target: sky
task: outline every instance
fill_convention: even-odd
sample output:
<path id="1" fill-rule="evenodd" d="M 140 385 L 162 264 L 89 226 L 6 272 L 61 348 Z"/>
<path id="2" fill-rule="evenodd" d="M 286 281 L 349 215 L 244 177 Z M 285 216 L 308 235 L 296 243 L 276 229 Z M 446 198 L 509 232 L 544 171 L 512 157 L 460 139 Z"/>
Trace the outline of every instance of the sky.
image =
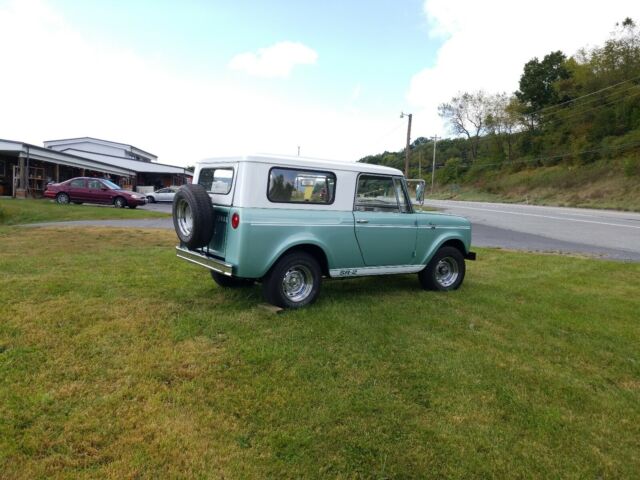
<path id="1" fill-rule="evenodd" d="M 372 154 L 404 148 L 407 120 L 399 118 L 402 111 L 413 114 L 412 137 L 452 136 L 437 114 L 437 106 L 462 91 L 515 92 L 525 62 L 559 49 L 570 55 L 582 47 L 602 44 L 618 22 L 629 16 L 640 21 L 640 2 L 628 0 L 589 1 L 419 0 L 284 1 L 148 0 L 77 1 L 67 0 L 0 0 L 0 138 L 41 145 L 44 140 L 88 136 L 131 144 L 157 155 L 162 163 L 190 165 L 203 158 L 251 153 L 296 154 L 299 146 L 302 156 L 353 161 Z"/>

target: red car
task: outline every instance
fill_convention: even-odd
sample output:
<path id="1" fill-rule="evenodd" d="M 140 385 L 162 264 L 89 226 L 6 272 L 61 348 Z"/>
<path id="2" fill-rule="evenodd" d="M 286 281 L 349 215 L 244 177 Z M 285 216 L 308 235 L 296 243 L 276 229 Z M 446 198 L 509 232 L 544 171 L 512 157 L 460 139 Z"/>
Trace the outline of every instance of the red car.
<path id="1" fill-rule="evenodd" d="M 104 179 L 82 177 L 78 177 L 59 183 L 54 183 L 47 185 L 44 196 L 48 198 L 55 199 L 57 203 L 62 204 L 76 203 L 77 204 L 86 203 L 111 204 L 118 208 L 123 208 L 127 206 L 132 209 L 147 202 L 144 195 L 123 189 L 111 181 Z"/>

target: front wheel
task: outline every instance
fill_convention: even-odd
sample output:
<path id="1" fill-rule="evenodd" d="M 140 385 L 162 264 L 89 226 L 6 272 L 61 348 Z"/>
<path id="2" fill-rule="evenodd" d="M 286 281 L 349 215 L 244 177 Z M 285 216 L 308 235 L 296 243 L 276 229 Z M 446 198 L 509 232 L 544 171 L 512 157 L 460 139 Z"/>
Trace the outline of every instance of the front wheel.
<path id="1" fill-rule="evenodd" d="M 212 270 L 211 273 L 212 278 L 218 286 L 225 288 L 231 288 L 246 287 L 254 285 L 254 281 L 249 279 L 242 279 L 228 276 Z"/>
<path id="2" fill-rule="evenodd" d="M 466 270 L 464 258 L 461 252 L 457 248 L 445 246 L 439 249 L 425 268 L 418 274 L 419 280 L 423 288 L 429 290 L 448 291 L 457 289 L 463 282 Z"/>
<path id="3" fill-rule="evenodd" d="M 116 208 L 125 208 L 126 206 L 126 200 L 122 197 L 116 197 L 113 203 Z"/>
<path id="4" fill-rule="evenodd" d="M 284 308 L 301 308 L 314 302 L 319 295 L 321 283 L 321 268 L 314 257 L 304 252 L 295 252 L 283 256 L 271 269 L 263 281 L 263 292 L 266 301 L 274 305 Z"/>
<path id="5" fill-rule="evenodd" d="M 137 205 L 130 205 L 129 207 L 130 209 L 134 209 L 137 208 Z"/>

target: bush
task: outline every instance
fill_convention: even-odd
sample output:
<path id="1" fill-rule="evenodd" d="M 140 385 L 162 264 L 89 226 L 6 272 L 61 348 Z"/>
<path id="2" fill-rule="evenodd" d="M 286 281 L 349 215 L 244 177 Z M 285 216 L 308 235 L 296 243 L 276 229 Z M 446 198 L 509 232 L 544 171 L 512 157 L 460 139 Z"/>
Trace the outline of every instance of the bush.
<path id="1" fill-rule="evenodd" d="M 624 161 L 623 168 L 625 176 L 630 177 L 636 176 L 640 176 L 640 157 L 637 155 L 633 155 L 635 156 L 625 158 Z"/>

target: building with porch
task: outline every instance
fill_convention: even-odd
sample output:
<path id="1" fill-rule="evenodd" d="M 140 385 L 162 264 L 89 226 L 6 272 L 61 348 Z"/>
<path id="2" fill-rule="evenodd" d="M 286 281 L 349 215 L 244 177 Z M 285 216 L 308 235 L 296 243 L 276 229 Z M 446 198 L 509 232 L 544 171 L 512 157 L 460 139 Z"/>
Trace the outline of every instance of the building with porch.
<path id="1" fill-rule="evenodd" d="M 191 181 L 193 173 L 182 167 L 157 163 L 156 156 L 134 146 L 87 137 L 69 139 L 46 141 L 42 147 L 17 141 L 0 140 L 0 195 L 27 196 L 41 197 L 48 182 L 60 182 L 78 176 L 92 176 L 110 179 L 124 188 L 143 192 L 172 185 L 181 185 Z"/>

